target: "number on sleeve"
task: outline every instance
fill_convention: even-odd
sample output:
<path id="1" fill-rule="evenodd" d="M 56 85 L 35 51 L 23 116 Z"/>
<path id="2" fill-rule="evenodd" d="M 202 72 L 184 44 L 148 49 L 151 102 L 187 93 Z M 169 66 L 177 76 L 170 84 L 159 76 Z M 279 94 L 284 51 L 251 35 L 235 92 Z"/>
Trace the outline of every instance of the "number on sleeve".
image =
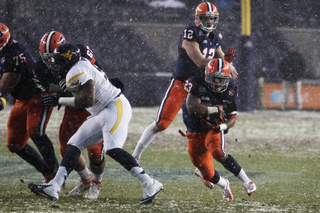
<path id="1" fill-rule="evenodd" d="M 193 39 L 193 30 L 187 29 L 185 29 L 184 32 L 184 37 L 183 35 L 184 39 Z"/>
<path id="2" fill-rule="evenodd" d="M 17 56 L 18 55 L 14 56 L 13 57 L 14 62 L 15 60 L 15 65 L 17 66 L 21 65 L 19 64 L 22 63 L 25 59 L 26 61 L 26 58 L 24 54 L 25 53 L 21 53 Z"/>

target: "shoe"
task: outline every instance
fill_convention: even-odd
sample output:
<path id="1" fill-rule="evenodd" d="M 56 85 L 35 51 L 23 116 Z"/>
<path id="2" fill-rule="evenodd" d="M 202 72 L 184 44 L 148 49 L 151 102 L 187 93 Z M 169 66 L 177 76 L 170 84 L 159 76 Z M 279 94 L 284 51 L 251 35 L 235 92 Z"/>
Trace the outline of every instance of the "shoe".
<path id="1" fill-rule="evenodd" d="M 91 187 L 92 179 L 93 178 L 91 174 L 90 175 L 88 179 L 85 179 L 81 178 L 79 183 L 75 188 L 70 191 L 68 195 L 72 197 L 81 196 L 83 195 L 86 190 L 87 190 Z"/>
<path id="2" fill-rule="evenodd" d="M 147 183 L 142 184 L 143 188 L 143 194 L 142 198 L 139 203 L 140 204 L 147 204 L 152 202 L 152 201 L 155 197 L 163 188 L 163 184 L 154 179 L 153 178 L 153 182 L 149 187 Z"/>
<path id="3" fill-rule="evenodd" d="M 250 196 L 255 192 L 257 191 L 257 187 L 256 186 L 252 181 L 249 181 L 243 184 L 246 190 L 248 196 Z"/>
<path id="4" fill-rule="evenodd" d="M 214 184 L 209 181 L 208 181 L 204 179 L 203 178 L 201 173 L 199 169 L 197 167 L 194 172 L 194 174 L 202 179 L 204 185 L 209 188 L 212 189 L 214 188 Z"/>
<path id="5" fill-rule="evenodd" d="M 55 181 L 50 181 L 49 183 L 41 184 L 37 185 L 32 183 L 28 184 L 28 188 L 34 193 L 37 195 L 39 195 L 47 198 L 51 200 L 58 200 L 59 198 L 60 187 L 59 186 Z"/>
<path id="6" fill-rule="evenodd" d="M 102 182 L 102 181 L 100 182 L 92 180 L 91 186 L 88 193 L 85 196 L 85 198 L 90 199 L 97 199 L 99 196 L 101 186 Z"/>
<path id="7" fill-rule="evenodd" d="M 234 198 L 230 188 L 229 181 L 226 179 L 225 179 L 227 183 L 226 187 L 225 188 L 221 190 L 223 197 L 223 199 L 227 201 L 231 201 L 235 199 Z"/>

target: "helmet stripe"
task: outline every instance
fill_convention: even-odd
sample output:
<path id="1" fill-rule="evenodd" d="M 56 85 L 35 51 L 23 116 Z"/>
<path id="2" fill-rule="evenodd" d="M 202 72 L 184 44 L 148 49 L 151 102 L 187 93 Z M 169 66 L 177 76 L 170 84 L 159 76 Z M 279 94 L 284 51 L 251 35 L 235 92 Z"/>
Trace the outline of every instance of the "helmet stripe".
<path id="1" fill-rule="evenodd" d="M 212 12 L 213 8 L 212 10 L 212 6 L 210 2 L 206 2 L 208 10 L 208 12 Z"/>
<path id="2" fill-rule="evenodd" d="M 52 38 L 55 33 L 55 31 L 51 31 L 47 37 L 45 48 L 45 53 L 50 53 L 51 46 L 51 42 Z"/>
<path id="3" fill-rule="evenodd" d="M 217 69 L 218 73 L 220 73 L 221 74 L 223 66 L 223 62 L 221 58 L 218 58 L 218 71 Z"/>

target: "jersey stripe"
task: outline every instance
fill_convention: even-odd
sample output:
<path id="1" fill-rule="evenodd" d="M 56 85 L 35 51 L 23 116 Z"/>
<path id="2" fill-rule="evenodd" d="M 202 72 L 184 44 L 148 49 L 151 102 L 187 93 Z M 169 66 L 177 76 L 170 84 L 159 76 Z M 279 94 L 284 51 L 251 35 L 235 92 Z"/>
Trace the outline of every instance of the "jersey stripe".
<path id="1" fill-rule="evenodd" d="M 116 106 L 117 104 L 118 112 L 118 118 L 116 123 L 112 129 L 111 129 L 110 133 L 111 135 L 115 132 L 119 125 L 122 119 L 123 113 L 123 107 L 122 103 L 120 99 L 117 99 L 115 102 Z"/>
<path id="2" fill-rule="evenodd" d="M 80 73 L 76 75 L 71 78 L 70 79 L 67 83 L 67 87 L 69 87 L 69 86 L 73 80 L 84 74 L 85 74 L 85 72 L 81 72 L 83 73 Z"/>

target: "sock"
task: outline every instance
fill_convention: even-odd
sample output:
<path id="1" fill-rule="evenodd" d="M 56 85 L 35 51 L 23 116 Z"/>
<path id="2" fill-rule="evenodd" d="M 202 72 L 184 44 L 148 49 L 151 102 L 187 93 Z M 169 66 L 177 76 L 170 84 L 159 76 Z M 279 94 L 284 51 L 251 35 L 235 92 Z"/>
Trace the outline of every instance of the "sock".
<path id="1" fill-rule="evenodd" d="M 32 140 L 37 147 L 44 161 L 46 162 L 47 166 L 51 172 L 51 173 L 55 174 L 59 166 L 54 150 L 54 148 L 51 141 L 46 134 L 43 135 L 39 137 L 33 138 L 32 139 Z"/>
<path id="2" fill-rule="evenodd" d="M 64 156 L 60 165 L 60 167 L 62 166 L 66 168 L 66 169 L 68 176 L 71 172 L 76 166 L 80 157 L 81 151 L 76 147 L 72 145 L 68 145 L 66 152 Z"/>
<path id="3" fill-rule="evenodd" d="M 88 167 L 87 167 L 81 171 L 79 171 L 77 172 L 81 179 L 89 179 L 91 174 L 90 169 L 89 171 Z"/>
<path id="4" fill-rule="evenodd" d="M 102 174 L 98 174 L 92 173 L 93 179 L 94 181 L 98 182 L 102 182 L 103 176 L 103 172 Z"/>
<path id="5" fill-rule="evenodd" d="M 215 170 L 215 172 L 214 176 L 210 181 L 211 183 L 216 184 L 219 182 L 221 176 L 219 175 L 218 171 Z"/>
<path id="6" fill-rule="evenodd" d="M 133 167 L 130 171 L 130 172 L 134 177 L 138 178 L 138 180 L 142 183 L 140 184 L 147 183 L 147 185 L 151 184 L 153 183 L 153 179 L 147 174 L 145 172 L 140 166 L 136 166 L 138 167 Z"/>
<path id="7" fill-rule="evenodd" d="M 220 178 L 217 184 L 216 185 L 220 186 L 223 190 L 227 185 L 226 179 L 224 179 L 224 178 L 220 176 Z"/>
<path id="8" fill-rule="evenodd" d="M 135 159 L 140 159 L 141 155 L 145 149 L 146 148 L 147 148 L 150 143 L 154 140 L 160 132 L 160 131 L 157 127 L 156 123 L 154 122 L 153 122 L 145 129 L 140 139 L 139 140 L 137 145 L 132 155 Z"/>
<path id="9" fill-rule="evenodd" d="M 60 166 L 53 180 L 51 181 L 54 181 L 60 186 L 60 190 L 62 186 L 70 173 L 68 173 L 66 167 L 62 166 Z"/>
<path id="10" fill-rule="evenodd" d="M 105 153 L 108 155 L 123 166 L 126 170 L 130 171 L 132 168 L 133 167 L 139 166 L 137 162 L 134 158 L 134 157 L 124 150 L 120 148 L 115 148 L 110 150 L 109 150 Z"/>
<path id="11" fill-rule="evenodd" d="M 241 167 L 234 158 L 230 155 L 228 157 L 222 164 L 226 169 L 232 173 L 237 177 L 240 171 L 241 171 Z"/>
<path id="12" fill-rule="evenodd" d="M 248 177 L 243 169 L 241 169 L 237 177 L 239 178 L 237 179 L 239 179 L 244 183 L 249 182 L 247 181 L 251 181 Z"/>
<path id="13" fill-rule="evenodd" d="M 125 168 L 135 177 L 137 177 L 142 184 L 144 183 L 151 184 L 153 179 L 148 175 L 145 172 L 139 165 L 132 155 L 131 155 L 127 152 L 124 150 L 119 148 L 115 148 L 107 151 L 107 155 L 108 155 L 112 158 L 118 162 Z"/>
<path id="14" fill-rule="evenodd" d="M 16 152 L 19 156 L 31 165 L 44 176 L 46 176 L 50 174 L 50 172 L 47 167 L 45 162 L 36 150 L 28 144 L 26 144 L 26 145 L 23 149 Z"/>

